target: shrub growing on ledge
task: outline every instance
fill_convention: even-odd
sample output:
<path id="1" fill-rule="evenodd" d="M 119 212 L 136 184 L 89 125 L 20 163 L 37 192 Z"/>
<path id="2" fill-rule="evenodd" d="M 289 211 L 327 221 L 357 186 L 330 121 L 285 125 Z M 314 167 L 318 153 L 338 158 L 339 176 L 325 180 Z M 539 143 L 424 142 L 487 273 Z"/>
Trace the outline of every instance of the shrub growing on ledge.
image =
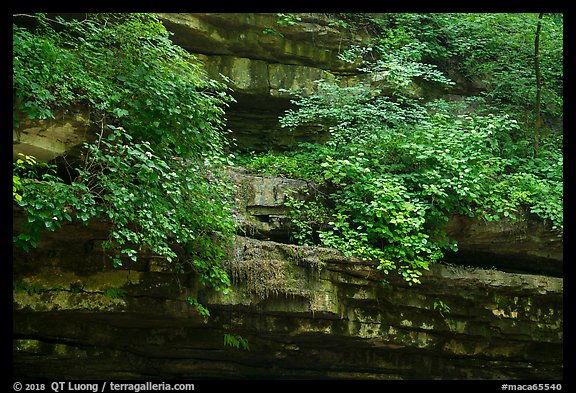
<path id="1" fill-rule="evenodd" d="M 331 89 L 330 94 L 320 94 L 295 101 L 300 107 L 281 118 L 285 125 L 295 126 L 313 121 L 325 127 L 333 137 L 323 146 L 301 145 L 301 152 L 287 155 L 297 160 L 311 159 L 299 165 L 306 170 L 290 176 L 306 179 L 323 177 L 323 188 L 330 192 L 317 194 L 316 199 L 300 205 L 296 217 L 306 217 L 308 208 L 320 202 L 331 209 L 326 226 L 320 228 L 314 234 L 307 222 L 295 222 L 301 229 L 300 234 L 311 234 L 303 242 L 319 237 L 322 245 L 380 262 L 379 269 L 385 272 L 396 271 L 409 283 L 419 283 L 419 276 L 430 264 L 440 260 L 446 250 L 457 251 L 457 244 L 446 237 L 441 228 L 451 214 L 467 215 L 490 221 L 508 217 L 514 218 L 518 212 L 527 211 L 547 221 L 561 234 L 563 225 L 562 164 L 561 138 L 548 144 L 538 158 L 518 153 L 518 147 L 506 138 L 519 127 L 516 120 L 503 113 L 457 115 L 449 108 L 436 108 L 429 113 L 419 108 L 389 106 L 387 100 L 366 99 L 367 94 L 353 95 L 350 88 L 324 84 L 323 89 Z M 346 105 L 345 111 L 339 111 L 339 105 Z M 405 116 L 409 110 L 415 116 Z"/>
<path id="2" fill-rule="evenodd" d="M 105 246 L 116 265 L 135 260 L 145 251 L 163 256 L 178 269 L 194 268 L 204 282 L 219 288 L 228 287 L 229 279 L 219 263 L 224 252 L 223 247 L 234 231 L 230 210 L 230 191 L 218 169 L 225 157 L 226 136 L 223 130 L 224 110 L 231 99 L 222 85 L 208 78 L 195 58 L 170 41 L 168 32 L 153 14 L 87 14 L 83 20 L 49 19 L 45 14 L 19 15 L 13 27 L 14 71 L 13 87 L 15 99 L 14 120 L 16 127 L 20 116 L 43 119 L 53 117 L 54 109 L 75 106 L 87 107 L 98 133 L 94 143 L 86 143 L 80 161 L 67 169 L 69 177 L 59 176 L 54 166 L 21 159 L 14 164 L 14 202 L 24 209 L 27 216 L 26 231 L 16 235 L 14 241 L 23 247 L 34 246 L 42 230 L 55 230 L 62 222 L 77 220 L 86 222 L 94 218 L 104 218 L 112 224 L 110 237 Z M 24 27 L 19 21 L 35 22 Z"/>
<path id="3" fill-rule="evenodd" d="M 294 100 L 295 107 L 280 118 L 281 125 L 288 128 L 309 127 L 327 132 L 331 138 L 324 144 L 301 144 L 298 149 L 282 155 L 270 153 L 241 161 L 244 165 L 282 175 L 321 183 L 321 191 L 307 201 L 288 202 L 297 231 L 294 237 L 304 244 L 314 241 L 344 252 L 377 261 L 382 272 L 398 272 L 409 284 L 418 283 L 423 270 L 441 259 L 446 250 L 457 251 L 457 245 L 440 230 L 451 214 L 467 215 L 490 221 L 514 216 L 521 211 L 526 211 L 548 222 L 561 236 L 563 225 L 563 172 L 562 135 L 550 131 L 540 150 L 532 149 L 533 132 L 530 119 L 533 99 L 530 77 L 518 79 L 518 74 L 534 76 L 529 59 L 534 49 L 524 44 L 535 22 L 532 15 L 519 15 L 512 17 L 448 14 L 398 14 L 371 21 L 377 31 L 372 46 L 351 48 L 340 55 L 343 60 L 361 63 L 366 77 L 365 85 L 343 86 L 333 81 L 317 80 L 317 93 Z M 445 64 L 458 60 L 463 53 L 483 55 L 475 62 L 470 55 L 465 62 L 467 74 L 478 76 L 473 69 L 489 70 L 494 85 L 490 94 L 466 98 L 466 102 L 447 102 L 442 99 L 421 99 L 415 94 L 417 81 L 447 92 L 454 83 L 429 61 Z M 546 79 L 551 100 L 547 101 L 548 115 L 563 115 L 553 110 L 562 102 L 562 63 L 557 48 L 561 48 L 562 17 L 552 15 L 548 20 L 549 37 L 542 55 L 550 66 Z M 488 20 L 505 24 L 514 34 L 502 34 L 499 27 L 489 26 Z M 318 226 L 317 212 L 322 212 L 326 221 Z M 522 85 L 522 89 L 501 87 Z"/>

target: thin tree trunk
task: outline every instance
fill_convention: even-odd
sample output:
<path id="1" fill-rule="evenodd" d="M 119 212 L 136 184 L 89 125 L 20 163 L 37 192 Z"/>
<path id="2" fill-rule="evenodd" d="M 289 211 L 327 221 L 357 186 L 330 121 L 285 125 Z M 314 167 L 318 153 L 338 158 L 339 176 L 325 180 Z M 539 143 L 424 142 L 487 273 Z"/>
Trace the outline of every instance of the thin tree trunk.
<path id="1" fill-rule="evenodd" d="M 534 65 L 536 77 L 536 85 L 537 89 L 536 96 L 536 116 L 534 134 L 534 156 L 538 155 L 540 139 L 542 121 L 541 116 L 541 99 L 542 85 L 539 61 L 539 56 L 540 36 L 543 13 L 540 13 L 538 17 L 538 22 L 535 36 L 534 57 Z"/>

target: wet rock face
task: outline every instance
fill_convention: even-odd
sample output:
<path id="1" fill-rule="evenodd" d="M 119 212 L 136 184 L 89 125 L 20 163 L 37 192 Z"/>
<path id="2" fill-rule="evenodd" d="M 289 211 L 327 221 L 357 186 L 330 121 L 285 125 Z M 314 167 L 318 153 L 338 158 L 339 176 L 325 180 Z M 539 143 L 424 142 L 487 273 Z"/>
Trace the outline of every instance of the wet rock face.
<path id="1" fill-rule="evenodd" d="M 230 168 L 230 176 L 235 184 L 237 190 L 236 207 L 235 213 L 241 233 L 253 238 L 262 239 L 272 239 L 282 242 L 289 242 L 291 229 L 289 217 L 289 208 L 285 205 L 288 195 L 298 198 L 299 194 L 309 186 L 304 181 L 263 175 L 251 175 L 241 168 Z"/>
<path id="2" fill-rule="evenodd" d="M 513 272 L 525 272 L 563 277 L 563 236 L 554 231 L 544 222 L 525 213 L 519 213 L 516 220 L 506 218 L 499 221 L 486 222 L 480 219 L 475 219 L 465 216 L 455 216 L 450 218 L 445 228 L 448 235 L 458 241 L 459 251 L 453 254 L 447 255 L 447 259 L 455 263 L 468 264 L 490 268 L 495 267 Z"/>
<path id="3" fill-rule="evenodd" d="M 63 262 L 48 242 L 30 255 L 15 253 L 14 326 L 14 372 L 17 377 L 78 378 L 240 378 L 512 379 L 559 379 L 562 375 L 563 284 L 560 278 L 508 273 L 493 270 L 437 265 L 424 275 L 422 285 L 410 287 L 395 277 L 384 277 L 368 262 L 343 256 L 334 250 L 298 246 L 238 237 L 225 264 L 234 285 L 228 295 L 197 287 L 193 274 L 176 274 L 156 268 L 153 260 L 141 261 L 139 265 L 117 270 L 107 266 L 97 249 L 75 257 L 74 264 Z M 238 335 L 248 340 L 250 351 L 223 345 L 223 334 Z M 190 295 L 196 296 L 210 309 L 211 317 L 205 321 L 185 299 Z M 73 233 L 61 233 L 71 242 L 75 242 Z M 34 264 L 35 270 L 26 269 L 26 264 Z M 96 267 L 98 272 L 81 274 Z M 89 269 L 84 264 L 97 264 Z"/>
<path id="4" fill-rule="evenodd" d="M 348 63 L 338 59 L 338 54 L 351 44 L 360 44 L 366 37 L 351 34 L 348 29 L 334 27 L 330 25 L 331 18 L 325 14 L 296 14 L 301 19 L 295 24 L 281 25 L 276 13 L 163 13 L 159 16 L 167 29 L 174 33 L 173 41 L 190 52 L 211 55 L 228 55 L 261 60 L 271 63 L 279 63 L 299 65 L 312 65 L 344 72 L 350 71 L 353 67 Z"/>

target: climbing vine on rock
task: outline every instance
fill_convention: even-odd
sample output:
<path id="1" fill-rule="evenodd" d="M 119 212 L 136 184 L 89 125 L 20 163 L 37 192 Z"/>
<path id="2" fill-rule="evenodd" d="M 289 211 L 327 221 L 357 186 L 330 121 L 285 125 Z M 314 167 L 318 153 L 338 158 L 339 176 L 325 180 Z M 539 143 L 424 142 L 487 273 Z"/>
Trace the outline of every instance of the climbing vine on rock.
<path id="1" fill-rule="evenodd" d="M 231 100 L 224 86 L 208 78 L 195 58 L 171 42 L 169 34 L 154 14 L 133 14 L 86 14 L 83 19 L 66 19 L 39 14 L 17 16 L 13 25 L 14 73 L 13 85 L 15 127 L 21 117 L 44 119 L 53 118 L 56 110 L 81 106 L 89 111 L 93 129 L 97 130 L 93 141 L 85 143 L 81 156 L 58 170 L 55 165 L 38 163 L 30 159 L 16 161 L 14 165 L 14 201 L 26 214 L 25 232 L 15 235 L 14 242 L 26 249 L 35 246 L 43 230 L 55 230 L 67 221 L 87 222 L 98 219 L 111 223 L 110 238 L 103 244 L 116 266 L 135 261 L 143 255 L 163 256 L 178 271 L 195 270 L 205 284 L 222 290 L 229 285 L 228 274 L 219 266 L 226 244 L 235 231 L 231 213 L 231 191 L 220 168 L 226 161 L 227 138 L 223 129 L 225 108 Z"/>

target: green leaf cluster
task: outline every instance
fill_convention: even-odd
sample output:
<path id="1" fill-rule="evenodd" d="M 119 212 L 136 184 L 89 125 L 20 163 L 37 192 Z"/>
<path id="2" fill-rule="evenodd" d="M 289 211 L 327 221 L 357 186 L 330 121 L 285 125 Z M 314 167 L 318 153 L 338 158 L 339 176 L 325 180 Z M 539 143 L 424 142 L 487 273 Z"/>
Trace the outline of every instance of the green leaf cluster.
<path id="1" fill-rule="evenodd" d="M 241 348 L 241 349 L 249 351 L 250 349 L 249 343 L 247 339 L 239 335 L 229 334 L 231 333 L 225 333 L 224 336 L 224 345 L 226 346 L 230 346 L 234 348 Z"/>
<path id="2" fill-rule="evenodd" d="M 433 309 L 438 311 L 441 316 L 444 317 L 446 316 L 444 315 L 450 313 L 450 308 L 443 300 L 436 298 L 433 305 Z"/>
<path id="3" fill-rule="evenodd" d="M 80 158 L 62 167 L 25 160 L 15 161 L 13 199 L 24 211 L 27 219 L 25 230 L 15 236 L 15 243 L 25 248 L 36 245 L 43 230 L 56 230 L 66 221 L 106 220 L 112 225 L 110 235 L 104 246 L 117 267 L 150 254 L 164 257 L 178 271 L 193 269 L 206 284 L 222 290 L 229 285 L 228 276 L 219 264 L 224 252 L 223 248 L 234 233 L 231 192 L 221 168 L 227 161 L 228 138 L 223 130 L 225 109 L 232 100 L 223 85 L 208 78 L 197 59 L 171 42 L 170 36 L 155 14 L 87 14 L 83 20 L 56 18 L 50 19 L 44 14 L 28 15 L 25 19 L 34 23 L 20 24 L 18 18 L 13 26 L 14 72 L 13 84 L 15 126 L 22 116 L 41 119 L 54 117 L 56 111 L 75 107 L 88 109 L 97 136 L 85 144 Z"/>
<path id="4" fill-rule="evenodd" d="M 411 285 L 420 282 L 419 277 L 432 263 L 440 261 L 446 252 L 458 250 L 457 246 L 442 229 L 451 215 L 466 215 L 487 221 L 516 218 L 527 212 L 547 222 L 561 235 L 563 230 L 562 155 L 562 136 L 549 130 L 544 147 L 535 157 L 531 147 L 532 136 L 526 112 L 531 110 L 532 91 L 527 77 L 521 80 L 515 72 L 504 74 L 497 71 L 506 67 L 530 75 L 529 46 L 519 44 L 530 35 L 531 15 L 516 16 L 507 22 L 503 16 L 404 14 L 394 14 L 379 19 L 363 18 L 356 25 L 372 26 L 378 36 L 369 47 L 353 47 L 340 56 L 344 60 L 360 64 L 368 83 L 348 86 L 336 80 L 317 80 L 317 93 L 294 100 L 295 107 L 281 117 L 280 124 L 290 129 L 305 127 L 326 132 L 330 137 L 324 144 L 302 144 L 286 154 L 271 152 L 242 160 L 251 168 L 266 171 L 269 166 L 275 173 L 314 182 L 323 192 L 309 196 L 305 201 L 289 199 L 287 205 L 292 208 L 292 220 L 296 228 L 293 238 L 302 244 L 319 244 L 339 249 L 348 255 L 355 255 L 379 262 L 379 269 L 386 273 L 395 271 Z M 463 72 L 470 76 L 490 75 L 487 94 L 450 102 L 442 99 L 419 98 L 411 87 L 423 82 L 437 86 L 447 92 L 454 84 L 436 65 L 448 66 L 447 58 L 457 59 L 468 56 Z M 558 67 L 547 76 L 551 94 L 562 96 L 557 84 L 562 72 Z M 504 44 L 505 35 L 491 27 L 491 33 L 487 32 L 489 20 L 514 32 L 512 42 Z M 501 54 L 503 47 L 523 52 L 516 60 Z M 551 61 L 560 53 L 550 48 L 541 55 Z M 523 85 L 522 89 L 503 89 L 506 83 Z M 553 111 L 550 102 L 549 115 L 562 115 Z M 494 92 L 500 87 L 502 94 Z"/>
<path id="5" fill-rule="evenodd" d="M 354 47 L 341 53 L 341 59 L 365 65 L 372 71 L 376 69 L 398 83 L 406 86 L 415 81 L 421 84 L 423 80 L 442 82 L 446 88 L 453 83 L 439 70 L 451 70 L 450 74 L 460 79 L 488 99 L 484 104 L 486 111 L 501 110 L 515 116 L 524 132 L 530 132 L 535 120 L 533 111 L 536 88 L 534 68 L 534 39 L 538 18 L 538 13 L 399 13 L 372 15 L 353 14 L 335 14 L 336 19 L 344 18 L 350 27 L 359 32 L 367 31 L 374 37 L 368 46 Z M 540 38 L 540 68 L 542 75 L 542 111 L 547 132 L 562 118 L 563 98 L 563 13 L 544 13 Z"/>

